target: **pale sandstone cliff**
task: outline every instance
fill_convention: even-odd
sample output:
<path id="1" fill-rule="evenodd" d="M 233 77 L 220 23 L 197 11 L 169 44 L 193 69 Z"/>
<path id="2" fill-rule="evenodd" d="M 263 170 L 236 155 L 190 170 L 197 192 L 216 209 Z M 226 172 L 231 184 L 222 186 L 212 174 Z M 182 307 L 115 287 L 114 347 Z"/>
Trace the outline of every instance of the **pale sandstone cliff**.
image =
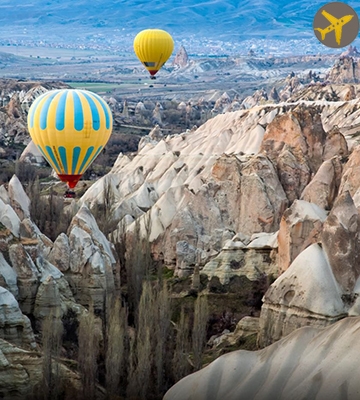
<path id="1" fill-rule="evenodd" d="M 305 327 L 297 330 L 283 339 L 262 350 L 252 352 L 240 350 L 220 357 L 208 366 L 198 372 L 184 378 L 169 390 L 163 400 L 216 400 L 225 399 L 229 400 L 246 399 L 261 400 L 316 399 L 320 400 L 335 399 L 343 399 L 354 400 L 358 399 L 360 384 L 356 370 L 358 362 L 360 323 L 360 318 L 345 318 L 328 328 Z"/>

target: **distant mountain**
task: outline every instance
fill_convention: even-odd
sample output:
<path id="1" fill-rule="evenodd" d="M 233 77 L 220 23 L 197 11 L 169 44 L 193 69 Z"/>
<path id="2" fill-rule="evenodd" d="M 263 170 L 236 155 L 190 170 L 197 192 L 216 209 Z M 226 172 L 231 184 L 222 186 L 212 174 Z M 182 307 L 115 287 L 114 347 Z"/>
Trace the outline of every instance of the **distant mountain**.
<path id="1" fill-rule="evenodd" d="M 171 33 L 200 35 L 212 38 L 241 40 L 251 37 L 292 37 L 312 37 L 312 20 L 317 10 L 324 4 L 324 0 L 303 0 L 295 1 L 277 0 L 207 0 L 199 1 L 185 0 L 181 1 L 169 0 L 165 1 L 161 0 L 144 1 L 138 0 L 80 0 L 76 1 L 68 0 L 30 0 L 26 2 L 22 0 L 1 0 L 0 9 L 0 23 L 2 27 L 2 38 L 6 32 L 3 28 L 18 26 L 37 29 L 46 36 L 49 27 L 56 28 L 62 27 L 65 35 L 71 33 L 66 29 L 69 27 L 88 31 L 97 28 L 117 28 L 129 33 L 150 27 L 158 27 L 169 30 Z M 360 9 L 360 1 L 350 2 L 351 7 Z"/>

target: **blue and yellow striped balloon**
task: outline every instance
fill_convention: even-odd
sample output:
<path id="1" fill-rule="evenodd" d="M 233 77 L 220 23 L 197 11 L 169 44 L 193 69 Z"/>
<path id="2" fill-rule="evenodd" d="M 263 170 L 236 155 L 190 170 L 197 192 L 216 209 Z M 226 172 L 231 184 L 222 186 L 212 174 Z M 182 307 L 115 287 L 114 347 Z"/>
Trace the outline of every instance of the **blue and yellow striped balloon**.
<path id="1" fill-rule="evenodd" d="M 49 91 L 38 97 L 30 107 L 28 115 L 28 127 L 32 140 L 55 171 L 61 180 L 67 183 L 70 188 L 74 188 L 82 175 L 103 149 L 110 137 L 112 130 L 112 116 L 110 108 L 102 98 L 96 94 L 85 90 L 69 89 Z"/>

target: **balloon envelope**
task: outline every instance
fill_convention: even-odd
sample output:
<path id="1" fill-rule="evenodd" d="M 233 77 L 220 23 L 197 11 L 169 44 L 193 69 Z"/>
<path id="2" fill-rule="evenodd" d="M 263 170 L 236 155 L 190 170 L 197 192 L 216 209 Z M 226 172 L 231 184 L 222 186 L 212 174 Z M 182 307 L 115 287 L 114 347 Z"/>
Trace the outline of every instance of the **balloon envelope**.
<path id="1" fill-rule="evenodd" d="M 85 90 L 69 89 L 48 91 L 36 99 L 30 107 L 28 115 L 28 127 L 31 138 L 62 181 L 67 183 L 70 188 L 74 188 L 83 174 L 105 146 L 111 135 L 113 119 L 110 108 L 102 98 L 94 93 Z"/>
<path id="2" fill-rule="evenodd" d="M 154 76 L 170 57 L 174 48 L 174 42 L 170 34 L 164 30 L 156 29 L 146 29 L 137 34 L 134 40 L 133 47 L 134 45 L 134 51 L 136 55 L 152 76 Z"/>

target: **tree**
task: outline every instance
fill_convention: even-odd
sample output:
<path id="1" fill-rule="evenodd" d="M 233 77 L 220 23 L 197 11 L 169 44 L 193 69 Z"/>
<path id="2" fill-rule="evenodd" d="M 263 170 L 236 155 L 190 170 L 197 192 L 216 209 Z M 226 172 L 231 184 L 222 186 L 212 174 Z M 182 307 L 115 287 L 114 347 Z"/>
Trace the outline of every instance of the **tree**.
<path id="1" fill-rule="evenodd" d="M 189 318 L 186 314 L 183 305 L 181 309 L 180 319 L 176 327 L 176 342 L 175 349 L 173 357 L 172 366 L 173 374 L 175 382 L 179 381 L 181 379 L 190 373 L 191 369 L 191 365 L 189 361 L 189 356 L 191 348 L 190 341 L 190 333 Z"/>
<path id="2" fill-rule="evenodd" d="M 163 282 L 162 289 L 158 283 L 156 302 L 154 310 L 155 326 L 155 363 L 157 375 L 156 378 L 156 391 L 157 395 L 162 395 L 166 384 L 166 377 L 164 371 L 171 368 L 171 365 L 166 366 L 166 361 L 167 359 L 166 354 L 168 350 L 167 342 L 168 340 L 170 327 L 171 309 L 170 297 L 166 282 Z"/>
<path id="3" fill-rule="evenodd" d="M 42 386 L 43 398 L 46 400 L 50 398 L 55 400 L 60 399 L 61 379 L 59 371 L 59 358 L 61 349 L 62 341 L 63 327 L 61 319 L 57 316 L 51 314 L 44 319 L 42 329 L 42 338 L 43 354 L 42 373 L 43 379 Z"/>
<path id="4" fill-rule="evenodd" d="M 139 307 L 136 337 L 133 349 L 133 366 L 129 379 L 128 396 L 147 400 L 152 398 L 157 399 L 162 397 L 168 388 L 167 375 L 165 371 L 171 370 L 171 365 L 166 365 L 166 355 L 169 350 L 169 338 L 171 307 L 168 290 L 165 283 L 161 286 L 156 282 L 145 280 L 143 286 Z"/>
<path id="5" fill-rule="evenodd" d="M 201 369 L 202 365 L 202 359 L 203 353 L 205 346 L 206 341 L 207 323 L 209 315 L 207 299 L 205 296 L 200 296 L 195 300 L 194 311 L 194 317 L 192 335 L 192 347 L 193 351 L 194 363 L 195 370 Z"/>
<path id="6" fill-rule="evenodd" d="M 127 337 L 127 311 L 121 304 L 121 300 L 118 296 L 111 304 L 111 310 L 109 314 L 109 318 L 107 324 L 107 345 L 105 362 L 106 368 L 106 386 L 108 397 L 114 396 L 119 393 L 121 394 L 125 393 L 126 383 L 126 377 L 124 371 L 128 355 L 126 347 Z"/>
<path id="7" fill-rule="evenodd" d="M 96 383 L 97 379 L 99 348 L 100 336 L 101 338 L 100 330 L 98 326 L 94 312 L 92 303 L 89 308 L 89 312 L 82 314 L 79 325 L 79 335 L 78 339 L 79 345 L 79 353 L 78 357 L 79 369 L 83 391 L 83 398 L 89 400 L 95 400 L 96 396 Z"/>
<path id="8" fill-rule="evenodd" d="M 27 193 L 30 200 L 30 215 L 32 220 L 37 226 L 41 232 L 54 241 L 61 232 L 66 233 L 71 221 L 73 215 L 64 209 L 64 200 L 61 196 L 57 196 L 52 187 L 50 188 L 50 192 L 48 196 L 41 195 L 41 192 L 39 178 L 37 177 L 34 181 L 29 184 L 27 188 Z"/>

